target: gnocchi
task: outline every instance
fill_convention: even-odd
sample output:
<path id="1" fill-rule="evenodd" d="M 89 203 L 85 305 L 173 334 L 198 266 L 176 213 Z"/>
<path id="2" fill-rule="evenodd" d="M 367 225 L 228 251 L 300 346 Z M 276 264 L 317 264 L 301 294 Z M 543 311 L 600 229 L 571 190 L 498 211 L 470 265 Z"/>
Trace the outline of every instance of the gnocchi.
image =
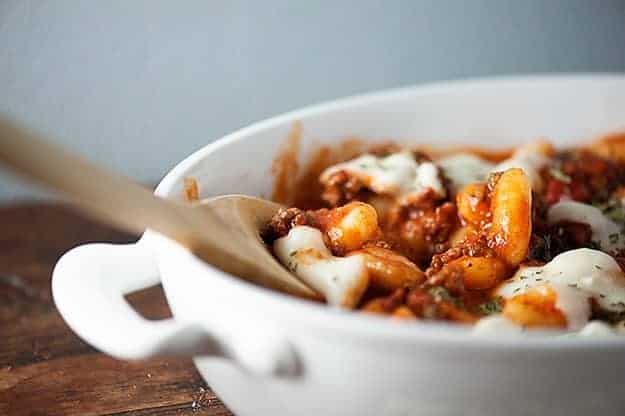
<path id="1" fill-rule="evenodd" d="M 444 320 L 467 324 L 478 323 L 475 331 L 520 334 L 535 328 L 593 333 L 617 333 L 616 322 L 625 322 L 625 276 L 619 264 L 625 264 L 625 142 L 622 135 L 615 135 L 577 149 L 558 150 L 542 138 L 509 151 L 497 152 L 471 148 L 436 151 L 426 146 L 411 148 L 392 143 L 370 147 L 360 144 L 360 156 L 352 151 L 347 159 L 325 149 L 327 165 L 315 165 L 315 177 L 303 178 L 302 183 L 319 185 L 295 190 L 306 195 L 293 195 L 293 201 L 307 201 L 307 207 L 283 209 L 272 219 L 264 236 L 279 261 L 299 278 L 322 294 L 327 304 L 402 320 Z"/>

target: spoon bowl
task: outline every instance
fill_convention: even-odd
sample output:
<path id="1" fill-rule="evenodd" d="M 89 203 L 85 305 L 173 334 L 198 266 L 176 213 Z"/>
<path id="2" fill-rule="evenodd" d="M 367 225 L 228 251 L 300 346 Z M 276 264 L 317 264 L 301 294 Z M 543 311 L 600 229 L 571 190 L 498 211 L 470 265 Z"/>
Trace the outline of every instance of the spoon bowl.
<path id="1" fill-rule="evenodd" d="M 0 162 L 16 173 L 66 195 L 80 208 L 87 213 L 108 224 L 129 232 L 140 233 L 149 228 L 174 240 L 186 247 L 203 260 L 225 271 L 262 286 L 309 299 L 320 299 L 319 295 L 281 266 L 268 250 L 260 236 L 260 230 L 280 208 L 278 204 L 258 198 L 236 195 L 230 195 L 204 200 L 195 205 L 179 203 L 155 196 L 151 191 L 127 178 L 97 165 L 49 142 L 5 119 L 0 118 Z"/>
<path id="2" fill-rule="evenodd" d="M 210 257 L 208 262 L 215 265 L 224 270 L 258 284 L 298 296 L 316 300 L 322 299 L 319 295 L 291 274 L 276 260 L 263 241 L 259 232 L 264 228 L 271 218 L 282 206 L 276 203 L 256 197 L 241 195 L 225 195 L 199 201 L 196 209 L 207 209 L 211 213 L 218 216 L 229 229 L 231 233 L 230 240 L 223 243 L 235 254 L 229 261 L 222 262 L 213 258 L 212 252 L 204 253 L 202 244 L 192 249 L 196 255 L 204 259 Z"/>

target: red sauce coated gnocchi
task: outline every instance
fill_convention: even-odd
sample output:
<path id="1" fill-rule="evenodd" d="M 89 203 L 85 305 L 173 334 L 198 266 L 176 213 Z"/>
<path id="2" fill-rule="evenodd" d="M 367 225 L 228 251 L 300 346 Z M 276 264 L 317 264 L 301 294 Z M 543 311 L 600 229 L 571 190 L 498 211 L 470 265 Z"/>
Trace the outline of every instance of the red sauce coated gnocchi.
<path id="1" fill-rule="evenodd" d="M 625 294 L 625 276 L 618 267 L 625 257 L 625 136 L 614 135 L 580 148 L 557 150 L 543 139 L 510 151 L 492 152 L 480 149 L 456 149 L 448 151 L 435 151 L 430 148 L 410 148 L 391 143 L 372 145 L 352 141 L 346 158 L 332 148 L 322 148 L 296 182 L 291 199 L 296 206 L 283 209 L 274 216 L 263 234 L 265 241 L 276 249 L 275 242 L 292 238 L 289 247 L 296 247 L 290 231 L 297 227 L 310 227 L 319 231 L 323 243 L 331 253 L 323 267 L 332 270 L 329 264 L 351 256 L 368 283 L 353 308 L 361 311 L 409 321 L 427 319 L 474 323 L 489 315 L 496 315 L 523 328 L 574 328 L 580 322 L 598 319 L 614 324 L 625 319 L 625 307 L 610 306 L 596 297 L 593 287 L 580 285 L 576 299 L 578 310 L 568 306 L 560 280 L 540 282 L 541 266 L 549 275 L 559 262 L 549 263 L 559 255 L 577 249 L 580 255 L 602 255 L 618 266 L 611 273 L 616 294 L 622 285 Z M 522 280 L 525 270 L 533 272 L 531 283 L 511 295 L 505 286 Z M 326 278 L 337 287 L 343 285 L 339 273 Z M 315 279 L 324 279 L 322 272 Z M 301 247 L 307 243 L 297 240 Z"/>

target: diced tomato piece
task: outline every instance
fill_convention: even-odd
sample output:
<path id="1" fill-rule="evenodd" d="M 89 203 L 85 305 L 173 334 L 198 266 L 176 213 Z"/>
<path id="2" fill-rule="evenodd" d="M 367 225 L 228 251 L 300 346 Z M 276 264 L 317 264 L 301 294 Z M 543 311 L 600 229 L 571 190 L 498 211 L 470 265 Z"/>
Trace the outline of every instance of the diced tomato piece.
<path id="1" fill-rule="evenodd" d="M 587 186 L 583 182 L 573 181 L 569 186 L 571 198 L 577 201 L 584 202 L 589 201 L 591 196 Z"/>
<path id="2" fill-rule="evenodd" d="M 557 203 L 560 199 L 565 189 L 565 185 L 564 183 L 554 179 L 552 179 L 548 182 L 547 189 L 545 199 L 548 204 L 553 204 Z"/>

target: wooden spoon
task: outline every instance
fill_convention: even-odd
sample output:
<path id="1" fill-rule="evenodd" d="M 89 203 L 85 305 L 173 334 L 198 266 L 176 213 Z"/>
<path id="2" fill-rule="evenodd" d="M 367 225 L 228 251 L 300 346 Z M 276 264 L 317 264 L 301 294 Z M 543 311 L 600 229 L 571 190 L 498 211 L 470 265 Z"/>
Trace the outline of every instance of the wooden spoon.
<path id="1" fill-rule="evenodd" d="M 205 200 L 195 205 L 179 203 L 156 196 L 149 190 L 125 177 L 108 170 L 49 142 L 7 120 L 0 118 L 0 162 L 16 172 L 32 180 L 61 192 L 70 197 L 76 205 L 89 214 L 104 222 L 130 232 L 139 234 L 148 228 L 158 232 L 190 249 L 193 253 L 205 261 L 227 272 L 244 278 L 259 285 L 306 298 L 319 299 L 319 295 L 285 269 L 270 253 L 260 237 L 259 231 L 280 208 L 278 204 L 258 198 L 239 195 L 229 195 Z"/>

